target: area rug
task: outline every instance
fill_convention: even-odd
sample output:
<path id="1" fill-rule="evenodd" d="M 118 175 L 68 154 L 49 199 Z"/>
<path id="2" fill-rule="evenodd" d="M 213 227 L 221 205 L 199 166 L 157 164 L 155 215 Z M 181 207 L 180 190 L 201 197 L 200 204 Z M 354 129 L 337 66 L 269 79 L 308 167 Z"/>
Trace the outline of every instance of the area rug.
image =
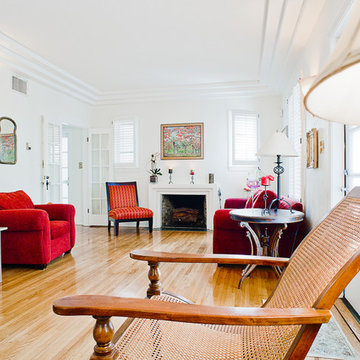
<path id="1" fill-rule="evenodd" d="M 359 357 L 347 339 L 334 318 L 333 316 L 328 323 L 322 325 L 314 342 L 307 356 L 320 357 L 332 359 L 351 360 L 359 359 Z"/>

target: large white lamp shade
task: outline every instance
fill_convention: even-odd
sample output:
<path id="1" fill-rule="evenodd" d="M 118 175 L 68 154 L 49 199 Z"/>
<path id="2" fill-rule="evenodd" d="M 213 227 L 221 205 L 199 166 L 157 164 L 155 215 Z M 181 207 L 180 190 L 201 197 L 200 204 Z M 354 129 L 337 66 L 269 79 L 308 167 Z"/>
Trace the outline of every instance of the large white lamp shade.
<path id="1" fill-rule="evenodd" d="M 360 123 L 360 0 L 355 0 L 348 22 L 342 34 L 337 43 L 334 51 L 327 65 L 322 73 L 316 77 L 304 99 L 304 103 L 307 110 L 315 116 L 324 119 L 341 123 L 359 125 Z"/>

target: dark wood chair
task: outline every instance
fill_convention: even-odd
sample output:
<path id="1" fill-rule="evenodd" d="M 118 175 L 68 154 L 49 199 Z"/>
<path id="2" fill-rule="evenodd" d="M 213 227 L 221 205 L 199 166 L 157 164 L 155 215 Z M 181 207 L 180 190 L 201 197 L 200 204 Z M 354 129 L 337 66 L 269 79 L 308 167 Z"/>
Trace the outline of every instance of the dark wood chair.
<path id="1" fill-rule="evenodd" d="M 119 232 L 119 222 L 135 222 L 138 230 L 140 221 L 148 221 L 149 225 L 149 233 L 152 233 L 153 227 L 153 213 L 150 209 L 139 207 L 139 206 L 136 182 L 106 182 L 106 186 L 108 210 L 108 231 L 110 231 L 112 221 L 114 223 L 115 235 L 117 236 Z"/>
<path id="2" fill-rule="evenodd" d="M 340 202 L 320 224 L 311 231 L 289 259 L 242 255 L 221 255 L 217 254 L 201 255 L 176 254 L 139 250 L 134 251 L 129 255 L 134 259 L 147 261 L 150 267 L 148 296 L 152 299 L 137 299 L 90 295 L 68 297 L 56 300 L 53 306 L 55 313 L 62 315 L 89 315 L 97 319 L 93 334 L 97 344 L 91 359 L 184 359 L 246 359 L 250 360 L 304 359 L 310 348 L 322 323 L 328 322 L 331 316 L 330 309 L 343 290 L 360 269 L 360 188 L 355 188 L 344 200 Z M 191 263 L 251 264 L 284 266 L 285 270 L 272 294 L 261 308 L 245 308 L 212 306 L 187 304 L 183 299 L 161 292 L 159 262 Z M 111 321 L 111 316 L 127 316 L 131 318 L 115 335 Z"/>

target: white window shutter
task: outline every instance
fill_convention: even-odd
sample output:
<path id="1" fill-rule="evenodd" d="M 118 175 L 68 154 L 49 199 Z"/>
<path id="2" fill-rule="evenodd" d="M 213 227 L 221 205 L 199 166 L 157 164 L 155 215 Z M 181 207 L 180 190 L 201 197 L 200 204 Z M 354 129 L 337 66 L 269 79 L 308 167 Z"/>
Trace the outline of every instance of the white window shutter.
<path id="1" fill-rule="evenodd" d="M 294 88 L 292 94 L 288 100 L 288 115 L 289 137 L 290 142 L 293 144 L 294 148 L 299 156 L 294 158 L 289 158 L 289 197 L 294 198 L 292 199 L 300 200 L 302 195 L 302 146 L 301 142 L 302 134 L 302 103 L 300 86 L 298 83 Z"/>
<path id="2" fill-rule="evenodd" d="M 231 120 L 230 127 L 231 132 L 230 141 L 231 143 L 229 156 L 231 160 L 230 165 L 252 165 L 257 163 L 257 158 L 256 154 L 258 147 L 258 114 L 237 110 L 231 111 L 230 122 Z"/>
<path id="3" fill-rule="evenodd" d="M 136 166 L 136 127 L 135 121 L 114 121 L 114 162 L 115 166 L 120 166 L 131 167 Z"/>

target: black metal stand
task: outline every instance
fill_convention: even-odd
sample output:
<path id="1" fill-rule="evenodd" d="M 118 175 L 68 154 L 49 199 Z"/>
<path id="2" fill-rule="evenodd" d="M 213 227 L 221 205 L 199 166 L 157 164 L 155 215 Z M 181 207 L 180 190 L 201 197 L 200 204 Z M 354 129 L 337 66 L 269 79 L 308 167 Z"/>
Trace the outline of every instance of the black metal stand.
<path id="1" fill-rule="evenodd" d="M 280 202 L 284 202 L 288 204 L 291 213 L 293 213 L 292 207 L 288 201 L 282 198 L 280 198 L 280 175 L 285 172 L 284 171 L 284 167 L 280 165 L 283 163 L 280 160 L 280 155 L 277 155 L 277 159 L 276 164 L 277 164 L 273 169 L 274 172 L 277 176 L 277 198 L 272 201 L 269 206 L 269 213 L 274 203 L 275 205 L 275 209 L 274 207 L 275 213 L 278 209 L 280 204 Z"/>

